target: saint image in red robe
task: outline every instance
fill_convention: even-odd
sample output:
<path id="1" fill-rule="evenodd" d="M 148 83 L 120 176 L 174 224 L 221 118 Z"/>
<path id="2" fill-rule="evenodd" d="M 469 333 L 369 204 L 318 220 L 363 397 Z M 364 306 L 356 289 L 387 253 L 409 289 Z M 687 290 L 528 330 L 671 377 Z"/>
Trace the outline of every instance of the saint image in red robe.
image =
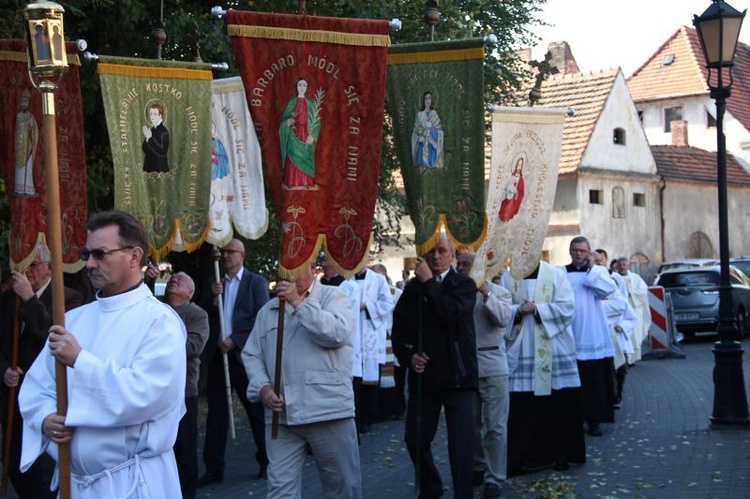
<path id="1" fill-rule="evenodd" d="M 518 212 L 522 203 L 524 195 L 524 180 L 522 171 L 524 166 L 524 157 L 522 155 L 516 160 L 514 169 L 511 178 L 502 191 L 502 200 L 499 212 L 500 221 L 507 222 L 514 218 Z"/>

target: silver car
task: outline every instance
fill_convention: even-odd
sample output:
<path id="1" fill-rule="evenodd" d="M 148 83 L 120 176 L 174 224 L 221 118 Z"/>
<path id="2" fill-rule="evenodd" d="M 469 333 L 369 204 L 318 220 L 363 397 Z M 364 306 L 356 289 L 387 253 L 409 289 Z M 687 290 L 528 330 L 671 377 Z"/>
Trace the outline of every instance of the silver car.
<path id="1" fill-rule="evenodd" d="M 718 325 L 719 309 L 720 266 L 665 270 L 657 279 L 654 285 L 664 287 L 671 297 L 677 329 L 687 336 L 693 336 L 699 332 L 708 332 L 715 333 Z M 739 339 L 744 338 L 749 331 L 748 316 L 750 309 L 750 279 L 736 267 L 730 265 L 730 280 L 735 318 L 739 333 Z"/>
<path id="2" fill-rule="evenodd" d="M 715 259 L 699 258 L 694 258 L 690 259 L 685 259 L 666 262 L 662 263 L 658 268 L 657 273 L 660 274 L 666 270 L 675 269 L 704 267 L 718 265 L 719 261 Z"/>

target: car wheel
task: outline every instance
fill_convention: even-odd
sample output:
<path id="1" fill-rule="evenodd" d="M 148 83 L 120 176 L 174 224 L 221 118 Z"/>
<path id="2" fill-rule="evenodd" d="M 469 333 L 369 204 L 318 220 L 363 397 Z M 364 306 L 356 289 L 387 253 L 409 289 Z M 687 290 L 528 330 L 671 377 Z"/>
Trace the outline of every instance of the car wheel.
<path id="1" fill-rule="evenodd" d="M 744 339 L 747 335 L 747 331 L 748 323 L 747 325 L 748 318 L 748 314 L 744 308 L 740 308 L 737 313 L 737 323 L 739 335 L 740 340 Z"/>

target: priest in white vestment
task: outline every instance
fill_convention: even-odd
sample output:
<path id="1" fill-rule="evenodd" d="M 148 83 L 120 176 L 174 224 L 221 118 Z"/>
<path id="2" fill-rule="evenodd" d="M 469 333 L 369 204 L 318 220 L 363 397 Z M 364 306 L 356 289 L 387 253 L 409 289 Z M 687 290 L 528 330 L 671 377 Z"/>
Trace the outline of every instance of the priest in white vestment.
<path id="1" fill-rule="evenodd" d="M 617 288 L 606 269 L 596 264 L 597 253 L 592 252 L 588 240 L 582 236 L 577 236 L 571 242 L 570 247 L 571 263 L 561 268 L 567 272 L 567 278 L 575 295 L 575 314 L 572 326 L 573 333 L 575 338 L 584 414 L 588 427 L 587 433 L 592 436 L 602 436 L 601 423 L 614 423 L 613 405 L 614 401 L 614 345 L 601 301 L 615 292 Z"/>
<path id="2" fill-rule="evenodd" d="M 38 357 L 26 375 L 19 397 L 20 410 L 24 419 L 23 445 L 21 469 L 25 471 L 44 451 L 58 460 L 58 444 L 69 443 L 71 463 L 71 494 L 73 498 L 131 498 L 170 499 L 180 497 L 180 483 L 172 449 L 181 417 L 185 413 L 184 394 L 186 379 L 185 329 L 179 317 L 171 308 L 157 300 L 142 281 L 141 270 L 148 246 L 148 237 L 139 221 L 130 214 L 114 211 L 91 215 L 86 224 L 89 234 L 82 257 L 86 262 L 87 272 L 97 292 L 96 301 L 66 313 L 66 326 L 55 325 L 51 328 L 47 347 Z M 65 415 L 56 414 L 55 361 L 67 366 L 68 409 Z M 59 479 L 56 472 L 53 489 Z"/>
<path id="3" fill-rule="evenodd" d="M 602 249 L 598 249 L 594 251 L 601 255 L 596 264 L 605 268 L 617 286 L 617 291 L 602 301 L 613 341 L 615 352 L 614 360 L 615 368 L 615 391 L 613 407 L 619 409 L 622 403 L 622 395 L 627 372 L 627 359 L 633 355 L 634 350 L 632 337 L 639 322 L 638 318 L 629 303 L 626 285 L 622 276 L 614 271 L 610 271 L 607 253 Z"/>
<path id="4" fill-rule="evenodd" d="M 580 382 L 577 365 L 575 341 L 571 327 L 575 310 L 574 294 L 564 271 L 541 261 L 539 267 L 524 280 L 514 280 L 508 271 L 502 274 L 502 285 L 511 292 L 513 300 L 513 326 L 506 332 L 510 398 L 510 412 L 508 424 L 508 472 L 526 472 L 552 467 L 563 472 L 571 464 L 582 464 L 587 461 L 580 400 Z"/>
<path id="5" fill-rule="evenodd" d="M 355 320 L 352 339 L 353 349 L 352 373 L 355 393 L 356 420 L 359 432 L 367 428 L 375 418 L 377 411 L 377 391 L 379 383 L 380 365 L 386 363 L 386 344 L 388 324 L 394 308 L 394 302 L 387 281 L 383 275 L 366 268 L 338 286 L 349 298 Z"/>
<path id="6" fill-rule="evenodd" d="M 632 337 L 634 352 L 629 361 L 631 365 L 636 361 L 641 360 L 641 346 L 643 342 L 647 337 L 651 323 L 650 307 L 648 301 L 648 286 L 640 275 L 629 271 L 630 263 L 628 257 L 620 257 L 617 261 L 617 271 L 623 278 L 625 282 L 627 290 L 629 302 L 639 320 Z"/>

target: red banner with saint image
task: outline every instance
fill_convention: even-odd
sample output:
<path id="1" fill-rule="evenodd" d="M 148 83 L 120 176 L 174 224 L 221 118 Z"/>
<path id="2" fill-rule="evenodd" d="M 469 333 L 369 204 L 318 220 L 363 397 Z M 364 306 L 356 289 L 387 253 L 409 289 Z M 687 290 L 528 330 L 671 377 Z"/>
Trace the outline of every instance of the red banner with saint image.
<path id="1" fill-rule="evenodd" d="M 0 39 L 0 142 L 5 145 L 0 148 L 1 168 L 10 207 L 10 232 L 9 257 L 11 268 L 23 268 L 32 262 L 39 245 L 47 245 L 47 203 L 43 155 L 42 120 L 42 96 L 30 81 L 25 40 Z M 55 94 L 55 115 L 57 131 L 57 143 L 63 255 L 63 271 L 76 272 L 86 264 L 80 260 L 80 252 L 86 241 L 85 221 L 87 217 L 87 181 L 79 67 L 80 63 L 74 44 L 68 43 L 67 48 L 69 70 L 62 76 Z"/>
<path id="2" fill-rule="evenodd" d="M 324 247 L 329 259 L 346 276 L 363 267 L 369 249 L 378 185 L 381 151 L 387 48 L 390 44 L 388 21 L 379 21 L 262 13 L 228 10 L 227 21 L 234 53 L 245 86 L 247 99 L 260 144 L 277 216 L 282 225 L 280 275 L 292 279 L 318 256 L 319 248 Z"/>

